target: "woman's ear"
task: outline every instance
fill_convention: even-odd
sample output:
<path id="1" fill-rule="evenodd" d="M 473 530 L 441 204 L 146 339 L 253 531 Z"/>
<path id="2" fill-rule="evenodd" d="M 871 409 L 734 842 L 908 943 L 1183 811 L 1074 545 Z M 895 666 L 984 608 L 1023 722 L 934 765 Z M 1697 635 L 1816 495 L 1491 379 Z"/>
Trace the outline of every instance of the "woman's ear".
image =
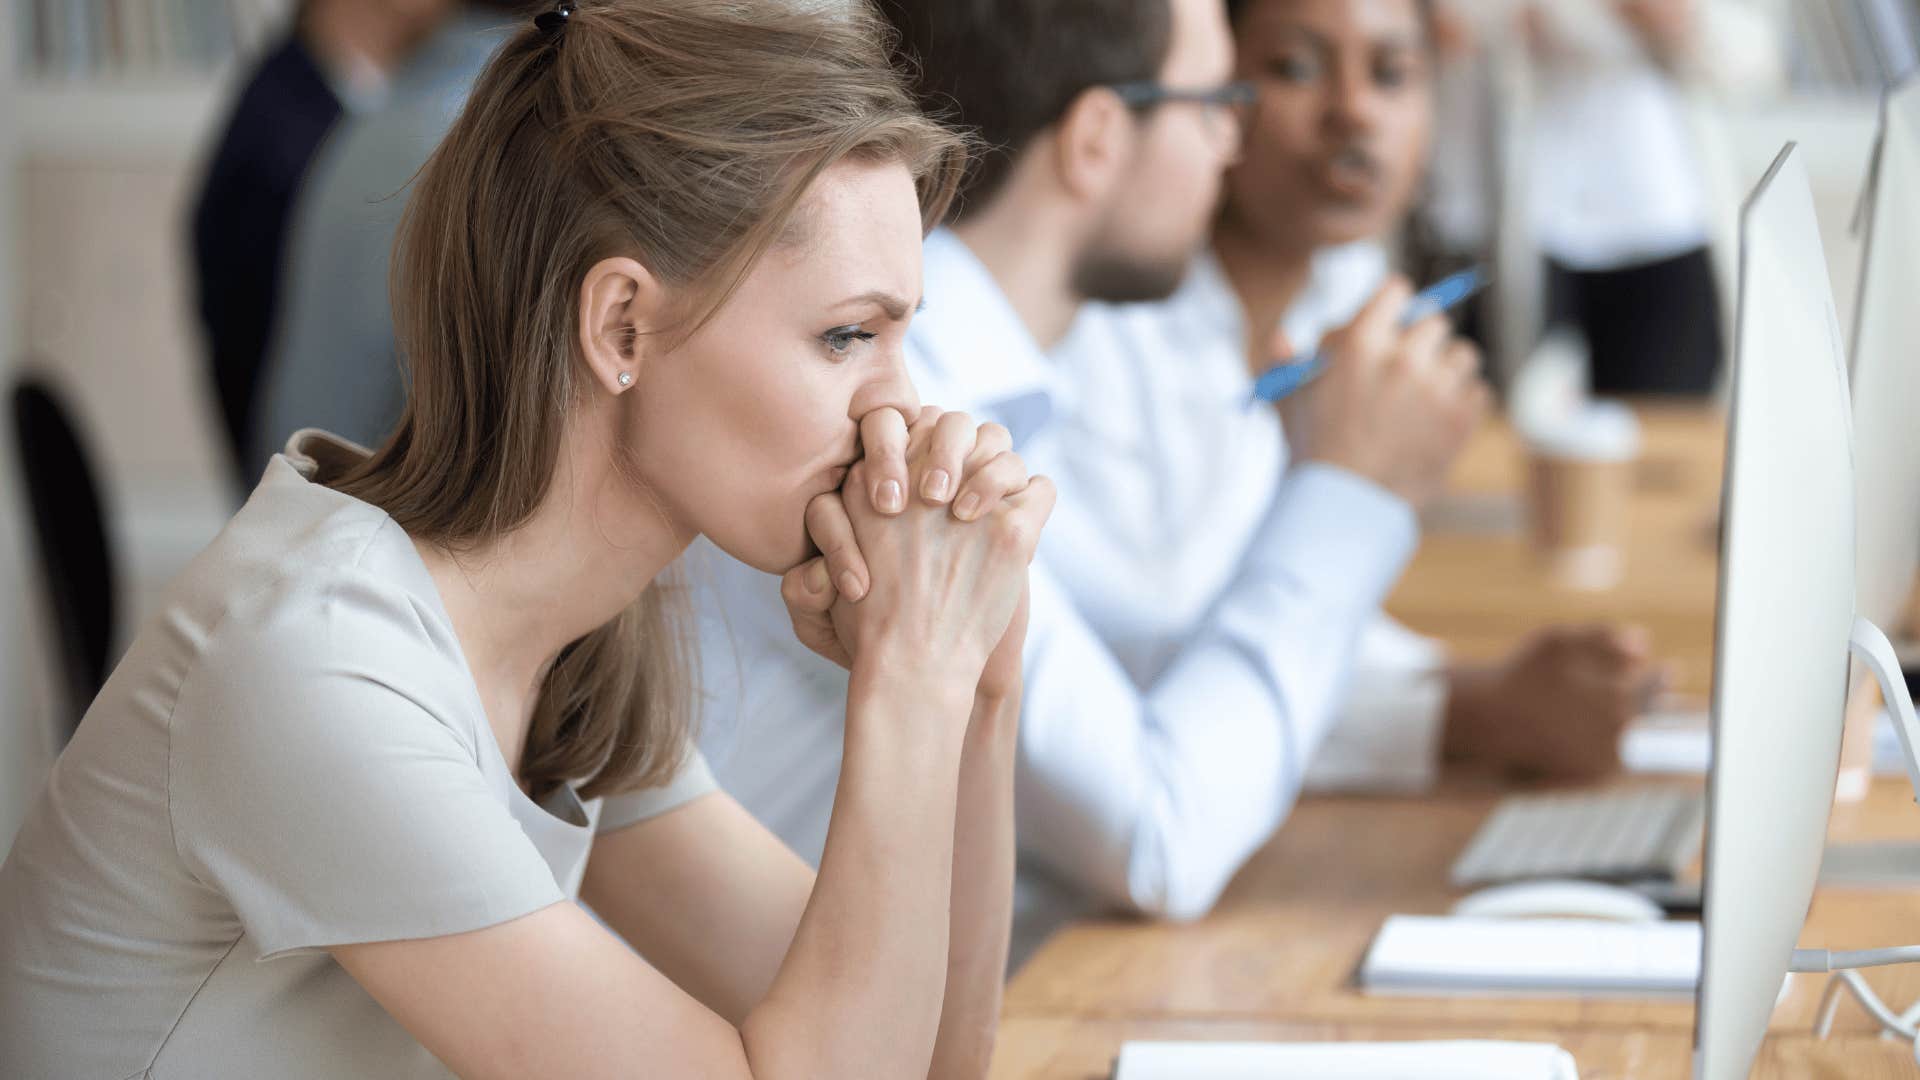
<path id="1" fill-rule="evenodd" d="M 604 258 L 589 269 L 581 286 L 579 322 L 582 353 L 595 382 L 612 395 L 622 394 L 639 380 L 644 358 L 643 341 L 664 312 L 664 290 L 656 277 L 634 259 L 623 257 Z"/>

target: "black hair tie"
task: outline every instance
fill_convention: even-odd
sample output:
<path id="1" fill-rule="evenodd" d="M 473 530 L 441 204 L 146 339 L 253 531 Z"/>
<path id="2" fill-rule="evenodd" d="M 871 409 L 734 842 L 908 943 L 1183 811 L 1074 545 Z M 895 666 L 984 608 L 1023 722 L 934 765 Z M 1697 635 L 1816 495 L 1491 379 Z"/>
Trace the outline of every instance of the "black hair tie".
<path id="1" fill-rule="evenodd" d="M 537 15 L 534 22 L 537 29 L 550 35 L 555 34 L 566 26 L 576 6 L 568 0 L 562 0 L 554 9 Z"/>

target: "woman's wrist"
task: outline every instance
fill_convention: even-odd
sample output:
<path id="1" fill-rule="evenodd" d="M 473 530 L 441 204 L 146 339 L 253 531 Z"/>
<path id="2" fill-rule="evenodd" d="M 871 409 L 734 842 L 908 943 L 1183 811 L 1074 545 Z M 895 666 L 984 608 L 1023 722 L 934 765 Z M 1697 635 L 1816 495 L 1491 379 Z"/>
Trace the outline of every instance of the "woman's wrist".
<path id="1" fill-rule="evenodd" d="M 1017 679 L 1009 690 L 995 693 L 976 693 L 968 728 L 969 744 L 990 746 L 1013 742 L 1017 737 L 1022 688 Z"/>
<path id="2" fill-rule="evenodd" d="M 850 744 L 878 732 L 897 732 L 910 735 L 910 744 L 923 748 L 959 748 L 973 712 L 973 685 L 934 663 L 861 663 L 869 657 L 859 657 L 852 666 L 852 675 L 847 682 L 847 736 Z"/>
<path id="3" fill-rule="evenodd" d="M 944 717 L 955 721 L 956 730 L 969 717 L 974 698 L 974 685 L 954 663 L 906 656 L 867 653 L 855 659 L 849 681 L 849 716 L 883 710 L 890 712 L 905 710 L 915 715 Z"/>
<path id="4" fill-rule="evenodd" d="M 1443 758 L 1452 761 L 1472 760 L 1488 756 L 1490 740 L 1497 731 L 1494 705 L 1498 697 L 1499 671 L 1492 666 L 1462 665 L 1451 670 L 1443 725 L 1442 746 Z"/>

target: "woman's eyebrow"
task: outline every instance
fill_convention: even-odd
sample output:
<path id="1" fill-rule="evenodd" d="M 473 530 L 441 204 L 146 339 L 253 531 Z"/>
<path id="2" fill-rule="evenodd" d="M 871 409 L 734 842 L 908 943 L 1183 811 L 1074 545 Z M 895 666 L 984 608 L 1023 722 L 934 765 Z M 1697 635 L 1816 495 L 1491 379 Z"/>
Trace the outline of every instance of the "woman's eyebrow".
<path id="1" fill-rule="evenodd" d="M 1423 37 L 1416 32 L 1392 31 L 1376 35 L 1372 40 L 1373 47 L 1378 51 L 1424 51 L 1425 45 Z"/>
<path id="2" fill-rule="evenodd" d="M 1338 52 L 1341 41 L 1312 27 L 1298 23 L 1287 23 L 1277 29 L 1276 36 L 1293 38 L 1303 41 L 1316 51 L 1325 52 Z M 1367 45 L 1376 50 L 1397 49 L 1413 49 L 1421 47 L 1422 37 L 1417 31 L 1392 29 L 1374 32 L 1367 35 Z"/>
<path id="3" fill-rule="evenodd" d="M 835 305 L 836 309 L 849 307 L 861 304 L 877 304 L 889 318 L 897 321 L 903 319 L 910 313 L 925 309 L 925 299 L 911 302 L 894 293 L 883 290 L 871 290 L 843 301 Z"/>

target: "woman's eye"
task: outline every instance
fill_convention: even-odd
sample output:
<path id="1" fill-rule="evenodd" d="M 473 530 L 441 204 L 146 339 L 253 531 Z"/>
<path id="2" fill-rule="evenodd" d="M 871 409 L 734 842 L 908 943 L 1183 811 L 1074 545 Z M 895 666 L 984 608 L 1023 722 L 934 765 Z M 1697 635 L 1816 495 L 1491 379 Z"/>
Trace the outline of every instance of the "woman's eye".
<path id="1" fill-rule="evenodd" d="M 857 326 L 848 326 L 834 329 L 823 334 L 821 339 L 831 354 L 837 357 L 845 356 L 851 349 L 854 343 L 871 341 L 878 335 L 874 332 L 866 331 Z"/>
<path id="2" fill-rule="evenodd" d="M 1400 88 L 1413 80 L 1412 64 L 1404 61 L 1398 62 L 1382 62 L 1376 67 L 1374 75 L 1377 85 L 1388 88 Z"/>
<path id="3" fill-rule="evenodd" d="M 1266 66 L 1269 74 L 1282 80 L 1294 82 L 1306 82 L 1317 76 L 1316 67 L 1311 60 L 1298 56 L 1284 56 L 1271 60 Z"/>

